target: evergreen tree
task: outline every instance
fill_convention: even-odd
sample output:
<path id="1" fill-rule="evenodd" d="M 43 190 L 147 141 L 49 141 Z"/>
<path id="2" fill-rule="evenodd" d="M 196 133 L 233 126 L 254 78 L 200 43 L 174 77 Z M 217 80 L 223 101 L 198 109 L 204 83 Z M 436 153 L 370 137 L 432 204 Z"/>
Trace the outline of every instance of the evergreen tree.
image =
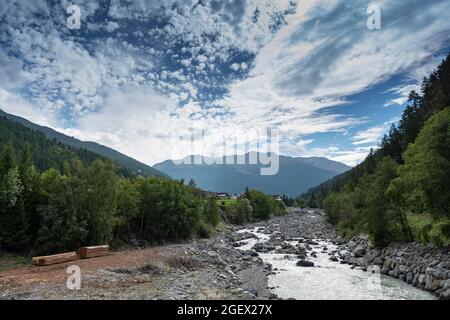
<path id="1" fill-rule="evenodd" d="M 189 180 L 188 186 L 192 188 L 196 188 L 196 181 L 195 183 L 194 179 L 190 179 L 190 182 Z"/>

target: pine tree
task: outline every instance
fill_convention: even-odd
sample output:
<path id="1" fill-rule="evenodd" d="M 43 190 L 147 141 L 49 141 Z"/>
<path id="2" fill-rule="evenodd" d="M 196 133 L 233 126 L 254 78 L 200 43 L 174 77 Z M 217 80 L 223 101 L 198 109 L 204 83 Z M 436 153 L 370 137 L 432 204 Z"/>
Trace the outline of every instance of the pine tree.
<path id="1" fill-rule="evenodd" d="M 11 144 L 7 144 L 0 155 L 0 247 L 13 251 L 21 251 L 25 249 L 29 240 L 28 231 L 29 223 L 26 215 L 22 197 L 23 186 L 16 165 L 14 148 Z"/>

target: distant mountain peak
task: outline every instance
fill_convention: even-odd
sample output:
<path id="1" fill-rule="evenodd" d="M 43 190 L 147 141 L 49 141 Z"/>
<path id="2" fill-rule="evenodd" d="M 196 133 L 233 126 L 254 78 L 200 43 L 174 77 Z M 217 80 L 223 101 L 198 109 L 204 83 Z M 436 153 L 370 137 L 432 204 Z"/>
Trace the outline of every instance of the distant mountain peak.
<path id="1" fill-rule="evenodd" d="M 322 157 L 294 157 L 283 155 L 278 156 L 279 166 L 278 174 L 272 175 L 261 175 L 261 168 L 266 166 L 257 161 L 261 154 L 255 151 L 239 155 L 230 155 L 223 157 L 203 157 L 196 154 L 197 162 L 194 162 L 194 155 L 190 155 L 178 160 L 167 160 L 157 164 L 153 167 L 177 179 L 183 179 L 187 181 L 194 179 L 199 187 L 206 190 L 218 192 L 239 193 L 243 191 L 246 186 L 260 190 L 270 194 L 285 194 L 293 196 L 298 195 L 312 187 L 350 169 L 347 165 Z M 241 163 L 237 164 L 237 157 L 241 157 Z M 272 154 L 273 158 L 278 155 Z"/>

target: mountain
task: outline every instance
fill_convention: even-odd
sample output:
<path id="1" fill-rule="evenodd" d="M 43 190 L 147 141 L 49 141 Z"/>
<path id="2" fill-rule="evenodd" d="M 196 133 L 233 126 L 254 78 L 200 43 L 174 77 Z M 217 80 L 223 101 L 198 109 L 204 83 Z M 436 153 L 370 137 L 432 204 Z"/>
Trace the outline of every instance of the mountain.
<path id="1" fill-rule="evenodd" d="M 269 194 L 285 194 L 291 196 L 297 196 L 314 186 L 350 169 L 351 168 L 341 163 L 324 158 L 295 158 L 287 156 L 279 156 L 279 170 L 277 174 L 273 175 L 261 175 L 261 165 L 252 165 L 248 164 L 249 154 L 247 152 L 245 165 L 229 164 L 217 164 L 222 159 L 218 158 L 214 159 L 216 164 L 177 164 L 172 160 L 168 160 L 154 165 L 154 168 L 166 173 L 175 179 L 184 179 L 187 183 L 191 178 L 195 181 L 198 187 L 205 190 L 217 192 L 225 192 L 233 194 L 240 193 L 247 187 L 265 192 Z M 185 163 L 187 159 L 194 157 L 189 155 L 183 162 Z"/>
<path id="2" fill-rule="evenodd" d="M 11 137 L 17 135 L 15 139 L 19 139 L 19 143 L 28 143 L 33 147 L 36 141 L 29 139 L 29 131 L 23 129 L 27 128 L 31 130 L 35 133 L 36 131 L 42 134 L 46 139 L 40 136 L 37 139 L 40 143 L 34 147 L 43 147 L 52 148 L 47 152 L 50 154 L 61 152 L 65 154 L 63 158 L 70 158 L 70 154 L 72 155 L 76 154 L 84 163 L 88 162 L 95 158 L 99 158 L 103 159 L 108 158 L 117 163 L 123 170 L 133 174 L 137 174 L 146 176 L 167 177 L 167 175 L 153 168 L 119 152 L 113 149 L 94 142 L 82 141 L 75 138 L 65 135 L 50 128 L 38 125 L 20 117 L 6 113 L 0 109 L 0 118 L 3 118 L 2 126 L 7 126 L 6 120 L 20 125 L 20 127 L 15 127 L 14 133 L 10 132 Z M 44 159 L 35 159 L 36 163 L 41 163 L 44 168 L 49 165 L 54 166 L 56 165 L 45 163 Z M 18 137 L 22 137 L 21 131 L 26 132 L 26 139 L 22 141 Z M 9 124 L 10 128 L 13 125 Z M 90 160 L 83 161 L 89 158 Z M 58 162 L 57 166 L 61 165 Z"/>

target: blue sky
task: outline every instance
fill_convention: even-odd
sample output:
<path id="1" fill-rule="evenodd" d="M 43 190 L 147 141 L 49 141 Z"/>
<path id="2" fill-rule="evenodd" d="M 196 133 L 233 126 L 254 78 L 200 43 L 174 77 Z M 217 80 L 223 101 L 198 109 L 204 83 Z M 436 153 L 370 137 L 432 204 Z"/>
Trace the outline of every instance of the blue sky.
<path id="1" fill-rule="evenodd" d="M 149 164 L 153 164 L 172 157 L 176 152 L 180 157 L 189 153 L 180 145 L 173 145 L 170 135 L 183 135 L 191 128 L 205 129 L 216 139 L 206 146 L 207 153 L 217 147 L 218 136 L 242 136 L 256 128 L 277 128 L 281 136 L 281 153 L 294 156 L 323 156 L 353 165 L 364 159 L 391 124 L 399 119 L 409 91 L 419 88 L 420 80 L 436 67 L 450 50 L 449 0 L 355 1 L 333 0 L 239 0 L 217 1 L 210 0 L 158 1 L 130 0 L 72 1 L 81 8 L 81 29 L 68 30 L 66 9 L 72 2 L 64 0 L 56 1 L 0 0 L 0 108 L 84 140 L 91 140 L 107 145 Z M 366 25 L 369 15 L 366 10 L 373 3 L 381 8 L 381 30 L 369 30 Z"/>

